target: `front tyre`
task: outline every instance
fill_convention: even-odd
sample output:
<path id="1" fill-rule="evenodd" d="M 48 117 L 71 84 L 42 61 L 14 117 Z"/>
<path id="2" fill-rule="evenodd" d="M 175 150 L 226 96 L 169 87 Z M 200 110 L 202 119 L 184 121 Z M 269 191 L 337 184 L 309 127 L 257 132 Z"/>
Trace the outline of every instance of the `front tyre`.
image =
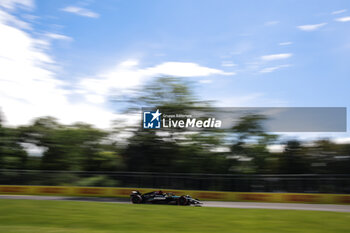
<path id="1" fill-rule="evenodd" d="M 178 199 L 178 205 L 183 205 L 184 206 L 189 204 L 189 201 L 186 197 L 182 196 Z"/>
<path id="2" fill-rule="evenodd" d="M 142 197 L 139 195 L 133 195 L 131 198 L 131 202 L 134 204 L 140 204 L 142 201 Z"/>

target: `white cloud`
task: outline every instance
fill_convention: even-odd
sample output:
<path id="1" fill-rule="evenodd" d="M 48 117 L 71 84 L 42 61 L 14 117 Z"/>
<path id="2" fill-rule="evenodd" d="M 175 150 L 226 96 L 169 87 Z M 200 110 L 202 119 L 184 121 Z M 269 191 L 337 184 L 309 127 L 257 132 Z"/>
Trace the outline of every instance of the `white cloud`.
<path id="1" fill-rule="evenodd" d="M 0 22 L 3 22 L 5 24 L 17 27 L 24 29 L 29 29 L 32 27 L 26 22 L 18 19 L 12 15 L 0 9 Z"/>
<path id="2" fill-rule="evenodd" d="M 34 7 L 34 1 L 32 0 L 1 0 L 0 2 L 0 6 L 1 6 L 9 10 L 13 10 L 17 7 L 23 7 L 29 9 L 35 8 Z"/>
<path id="3" fill-rule="evenodd" d="M 130 59 L 126 60 L 121 63 L 120 64 L 121 67 L 134 67 L 138 65 L 139 65 L 139 61 L 134 59 Z"/>
<path id="4" fill-rule="evenodd" d="M 305 31 L 313 31 L 318 29 L 326 25 L 328 23 L 319 23 L 321 24 L 317 24 L 305 25 L 297 26 L 298 29 Z"/>
<path id="5" fill-rule="evenodd" d="M 335 19 L 336 21 L 341 22 L 346 22 L 350 21 L 350 16 L 346 16 L 348 17 L 344 17 Z"/>
<path id="6" fill-rule="evenodd" d="M 146 69 L 146 73 L 150 73 L 153 75 L 167 75 L 183 77 L 192 77 L 207 76 L 216 74 L 221 75 L 235 75 L 235 73 L 233 72 L 224 72 L 224 71 L 212 68 L 201 66 L 195 63 L 183 62 L 166 62 L 156 66 Z"/>
<path id="7" fill-rule="evenodd" d="M 30 143 L 21 143 L 21 145 L 26 151 L 29 155 L 34 156 L 40 156 L 48 149 L 44 147 L 39 147 L 34 144 Z"/>
<path id="8" fill-rule="evenodd" d="M 277 134 L 280 135 L 280 139 L 281 141 L 285 141 L 293 139 L 297 139 L 303 141 L 308 144 L 311 143 L 312 146 L 312 141 L 323 139 L 331 139 L 336 143 L 346 143 L 349 138 L 350 140 L 350 135 L 347 131 L 347 133 L 339 133 L 323 132 L 325 133 L 319 132 L 307 132 L 289 133 L 286 132 Z"/>
<path id="9" fill-rule="evenodd" d="M 11 10 L 5 11 L 0 9 L 0 15 L 10 16 L 12 17 L 0 17 L 0 107 L 5 116 L 5 123 L 9 125 L 16 125 L 27 124 L 36 117 L 51 116 L 58 118 L 61 122 L 67 124 L 79 121 L 89 123 L 102 128 L 108 128 L 111 120 L 126 117 L 115 113 L 104 104 L 108 100 L 109 94 L 115 94 L 115 89 L 119 92 L 126 92 L 132 88 L 139 86 L 148 80 L 156 76 L 165 75 L 187 77 L 207 77 L 213 75 L 233 75 L 234 73 L 226 72 L 222 70 L 203 66 L 189 62 L 166 62 L 150 67 L 140 68 L 138 60 L 126 60 L 108 70 L 103 71 L 92 77 L 82 77 L 76 84 L 63 82 L 57 78 L 55 72 L 49 68 L 57 65 L 54 58 L 49 55 L 50 43 L 51 39 L 70 40 L 66 36 L 53 33 L 47 33 L 45 39 L 38 40 L 32 36 L 36 33 L 27 33 L 24 29 L 23 24 L 13 22 L 22 22 L 11 14 Z"/>
<path id="10" fill-rule="evenodd" d="M 238 65 L 230 61 L 223 61 L 221 64 L 221 66 L 226 67 L 233 67 Z"/>
<path id="11" fill-rule="evenodd" d="M 195 63 L 181 62 L 165 62 L 151 67 L 141 68 L 137 65 L 140 63 L 136 60 L 126 60 L 109 70 L 100 72 L 93 77 L 82 78 L 78 85 L 79 85 L 79 92 L 95 95 L 99 95 L 107 97 L 116 90 L 125 90 L 139 86 L 151 78 L 164 75 L 182 77 L 203 77 L 213 75 L 232 75 L 235 73 L 230 73 L 220 70 L 212 68 L 201 66 Z"/>
<path id="12" fill-rule="evenodd" d="M 343 13 L 347 11 L 347 9 L 343 9 L 341 10 L 334 11 L 330 14 L 334 15 Z"/>
<path id="13" fill-rule="evenodd" d="M 63 40 L 70 41 L 74 40 L 72 38 L 61 34 L 52 33 L 48 33 L 45 35 L 49 38 L 57 40 Z"/>
<path id="14" fill-rule="evenodd" d="M 87 94 L 89 95 L 85 95 L 86 100 L 89 102 L 96 104 L 101 104 L 105 102 L 105 100 L 104 96 L 100 95 L 92 94 Z"/>
<path id="15" fill-rule="evenodd" d="M 49 63 L 54 63 L 53 59 L 48 56 L 44 51 L 36 49 L 37 47 L 36 40 L 32 38 L 27 34 L 20 30 L 12 27 L 1 25 L 0 32 L 7 36 L 0 38 L 0 66 L 6 68 L 0 69 L 0 89 L 1 107 L 9 123 L 13 125 L 26 124 L 33 118 L 48 115 L 56 117 L 65 124 L 81 121 L 89 123 L 104 128 L 108 128 L 111 121 L 115 119 L 126 117 L 117 114 L 103 106 L 111 94 L 114 94 L 117 89 L 118 93 L 126 92 L 132 88 L 139 86 L 148 80 L 160 74 L 177 75 L 183 75 L 188 77 L 203 76 L 209 76 L 213 74 L 227 75 L 223 71 L 201 66 L 195 63 L 169 62 L 146 68 L 139 68 L 137 60 L 127 60 L 122 62 L 112 69 L 102 72 L 92 77 L 82 77 L 76 86 L 70 85 L 72 89 L 68 91 L 63 87 L 66 84 L 56 79 L 54 73 L 44 67 Z M 83 98 L 77 102 L 70 101 L 70 94 L 78 95 Z M 181 74 L 175 69 L 182 69 Z M 2 30 L 2 27 L 6 27 L 6 31 Z M 165 73 L 164 69 L 169 69 Z"/>
<path id="16" fill-rule="evenodd" d="M 288 42 L 282 42 L 278 44 L 281 46 L 285 46 L 293 44 L 293 42 L 287 41 Z"/>
<path id="17" fill-rule="evenodd" d="M 284 151 L 286 146 L 284 145 L 278 144 L 274 144 L 276 145 L 269 145 L 267 146 L 267 150 L 272 153 L 280 153 Z"/>
<path id="18" fill-rule="evenodd" d="M 283 68 L 292 66 L 288 64 L 284 65 L 282 65 L 270 67 L 265 68 L 261 70 L 260 69 L 260 73 L 269 73 L 277 70 Z"/>
<path id="19" fill-rule="evenodd" d="M 94 18 L 98 18 L 99 16 L 99 14 L 92 11 L 88 9 L 83 8 L 75 6 L 68 6 L 64 8 L 61 10 L 67 12 L 82 16 L 87 17 Z"/>
<path id="20" fill-rule="evenodd" d="M 219 153 L 222 152 L 220 153 L 225 152 L 229 152 L 231 151 L 230 147 L 224 146 L 220 146 L 216 147 L 212 149 L 210 149 L 211 152 L 215 152 Z"/>
<path id="21" fill-rule="evenodd" d="M 333 139 L 334 142 L 338 144 L 350 144 L 350 137 L 344 137 L 342 138 L 337 138 Z"/>
<path id="22" fill-rule="evenodd" d="M 0 18 L 0 101 L 0 107 L 5 116 L 6 123 L 10 125 L 15 125 L 26 124 L 34 118 L 49 115 L 57 118 L 64 123 L 70 123 L 78 121 L 83 121 L 104 128 L 108 127 L 111 120 L 115 119 L 117 116 L 110 111 L 101 106 L 82 101 L 73 104 L 69 99 L 70 91 L 64 88 L 65 83 L 59 80 L 55 77 L 55 73 L 48 68 L 53 65 L 56 65 L 54 59 L 49 56 L 47 50 L 49 42 L 36 39 L 21 29 L 21 27 L 9 23 L 7 19 Z M 98 98 L 89 96 L 89 99 L 95 102 L 99 101 Z"/>
<path id="23" fill-rule="evenodd" d="M 278 21 L 267 21 L 269 22 L 265 22 L 264 25 L 267 26 L 271 26 L 276 25 L 280 22 Z"/>
<path id="24" fill-rule="evenodd" d="M 275 66 L 273 67 L 269 67 L 265 68 L 260 71 L 262 73 L 269 73 L 274 71 L 280 68 L 278 67 L 280 66 Z"/>
<path id="25" fill-rule="evenodd" d="M 212 83 L 212 80 L 208 79 L 202 79 L 204 80 L 200 80 L 199 83 L 206 84 Z"/>
<path id="26" fill-rule="evenodd" d="M 293 55 L 290 53 L 283 53 L 279 54 L 273 54 L 261 56 L 261 59 L 265 61 L 267 61 L 280 60 L 289 58 Z"/>
<path id="27" fill-rule="evenodd" d="M 141 68 L 137 65 L 140 63 L 136 60 L 126 60 L 117 65 L 109 70 L 103 71 L 91 77 L 82 78 L 78 85 L 79 85 L 79 92 L 96 95 L 107 96 L 116 90 L 124 90 L 139 86 L 146 81 L 154 77 L 168 75 L 168 76 L 187 77 L 203 77 L 213 75 L 234 75 L 234 72 L 225 72 L 221 70 L 202 66 L 195 63 L 183 62 L 165 62 L 151 67 Z"/>

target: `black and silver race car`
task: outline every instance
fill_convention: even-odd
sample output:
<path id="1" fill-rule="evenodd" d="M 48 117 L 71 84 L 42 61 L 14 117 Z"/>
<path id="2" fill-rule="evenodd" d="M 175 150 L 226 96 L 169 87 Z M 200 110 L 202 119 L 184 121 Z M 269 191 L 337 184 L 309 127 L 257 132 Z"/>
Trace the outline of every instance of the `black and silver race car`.
<path id="1" fill-rule="evenodd" d="M 155 191 L 143 194 L 142 194 L 138 191 L 133 191 L 130 195 L 131 202 L 135 204 L 147 203 L 152 204 L 163 204 L 184 205 L 189 205 L 200 206 L 203 204 L 197 199 L 195 199 L 188 195 L 178 196 L 174 195 L 171 193 L 165 193 L 161 191 Z"/>

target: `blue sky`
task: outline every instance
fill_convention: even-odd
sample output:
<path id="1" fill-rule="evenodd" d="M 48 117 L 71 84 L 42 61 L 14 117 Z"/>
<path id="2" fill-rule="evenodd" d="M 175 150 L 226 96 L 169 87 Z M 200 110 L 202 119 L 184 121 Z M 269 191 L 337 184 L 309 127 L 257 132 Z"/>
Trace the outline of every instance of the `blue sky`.
<path id="1" fill-rule="evenodd" d="M 23 75 L 16 70 L 7 69 L 0 88 L 0 96 L 3 100 L 2 111 L 10 124 L 22 124 L 41 114 L 53 115 L 65 122 L 80 120 L 106 127 L 115 112 L 108 103 L 108 96 L 116 92 L 123 93 L 150 80 L 152 76 L 163 75 L 183 76 L 196 83 L 197 93 L 205 99 L 217 100 L 217 105 L 228 107 L 270 106 L 342 106 L 349 107 L 350 41 L 350 1 L 294 1 L 168 0 L 110 0 L 92 1 L 2 0 L 0 6 L 0 22 L 7 37 L 0 40 L 9 51 L 0 51 L 1 58 L 10 58 L 0 63 L 7 67 L 31 63 L 25 76 L 40 74 L 40 83 L 33 77 L 26 85 L 32 88 L 21 97 L 15 86 L 11 93 L 17 92 L 17 97 L 11 94 L 9 80 L 16 80 L 16 87 L 23 84 Z M 31 112 L 25 117 L 18 117 L 18 111 L 23 108 Z M 14 55 L 28 54 L 25 61 L 14 59 Z M 39 92 L 44 87 L 51 89 L 50 94 Z M 51 109 L 52 103 L 62 109 Z M 17 45 L 29 43 L 27 47 Z M 52 102 L 41 100 L 40 96 Z M 42 60 L 46 56 L 50 61 Z"/>

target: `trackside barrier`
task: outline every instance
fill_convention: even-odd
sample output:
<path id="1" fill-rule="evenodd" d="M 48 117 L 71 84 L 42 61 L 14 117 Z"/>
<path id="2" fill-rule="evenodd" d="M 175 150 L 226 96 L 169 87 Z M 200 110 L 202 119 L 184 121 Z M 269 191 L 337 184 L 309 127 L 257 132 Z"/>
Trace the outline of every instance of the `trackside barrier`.
<path id="1" fill-rule="evenodd" d="M 350 195 L 344 194 L 312 194 L 290 193 L 263 193 L 241 192 L 229 192 L 207 191 L 183 190 L 171 190 L 167 189 L 162 191 L 173 193 L 177 195 L 183 195 L 187 194 L 193 197 L 201 200 L 222 201 L 240 201 L 263 202 L 303 203 L 311 203 L 334 204 L 350 204 Z M 158 189 L 132 188 L 121 188 L 87 187 L 65 186 L 30 186 L 0 185 L 0 194 L 23 195 L 44 195 L 67 196 L 79 196 L 102 197 L 129 197 L 131 191 L 136 190 L 140 191 L 142 193 L 153 191 Z"/>

